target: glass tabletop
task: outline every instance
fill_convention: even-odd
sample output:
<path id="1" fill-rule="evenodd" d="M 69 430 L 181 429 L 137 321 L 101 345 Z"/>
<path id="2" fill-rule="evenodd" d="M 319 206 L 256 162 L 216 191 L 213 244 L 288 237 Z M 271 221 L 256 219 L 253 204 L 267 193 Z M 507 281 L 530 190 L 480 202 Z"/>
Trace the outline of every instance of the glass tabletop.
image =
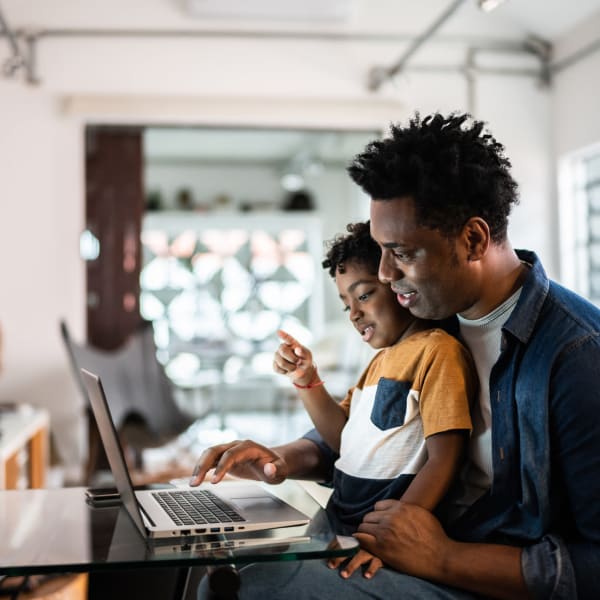
<path id="1" fill-rule="evenodd" d="M 352 555 L 358 550 L 358 543 L 354 538 L 336 535 L 324 510 L 295 482 L 290 481 L 274 486 L 267 486 L 270 492 L 280 497 L 312 518 L 308 525 L 237 534 L 224 534 L 151 541 L 142 537 L 123 508 L 118 506 L 96 508 L 86 504 L 84 487 L 46 490 L 0 491 L 0 575 L 13 575 L 89 571 L 122 568 L 213 565 L 232 564 L 239 565 L 260 561 L 298 560 Z"/>

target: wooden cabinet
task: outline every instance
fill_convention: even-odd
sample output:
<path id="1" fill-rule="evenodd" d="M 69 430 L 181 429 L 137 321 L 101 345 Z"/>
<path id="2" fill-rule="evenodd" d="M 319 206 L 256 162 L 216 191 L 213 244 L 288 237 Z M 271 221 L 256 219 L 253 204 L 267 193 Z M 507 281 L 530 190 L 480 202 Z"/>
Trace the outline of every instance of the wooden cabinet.
<path id="1" fill-rule="evenodd" d="M 19 405 L 13 410 L 4 410 L 0 412 L 0 490 L 34 488 L 45 488 L 49 454 L 49 416 L 46 410 L 36 409 L 27 405 Z M 24 600 L 83 600 L 87 599 L 88 577 L 87 573 L 81 573 L 50 578 L 35 585 L 33 590 L 18 596 Z M 15 578 L 16 583 L 21 578 Z"/>
<path id="2" fill-rule="evenodd" d="M 27 405 L 20 405 L 14 410 L 3 410 L 0 414 L 0 489 L 12 489 L 41 488 L 45 487 L 48 462 L 48 440 L 49 418 L 48 414 L 45 410 L 37 409 Z"/>

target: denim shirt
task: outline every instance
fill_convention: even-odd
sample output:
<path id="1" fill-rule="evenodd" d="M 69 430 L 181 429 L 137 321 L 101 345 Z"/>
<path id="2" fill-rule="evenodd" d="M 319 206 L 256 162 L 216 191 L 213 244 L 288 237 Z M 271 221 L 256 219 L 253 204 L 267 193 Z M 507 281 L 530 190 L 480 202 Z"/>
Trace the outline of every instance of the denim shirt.
<path id="1" fill-rule="evenodd" d="M 501 353 L 491 372 L 489 385 L 492 416 L 492 450 L 494 475 L 491 488 L 456 521 L 447 527 L 449 536 L 465 541 L 507 544 L 523 547 L 521 564 L 523 575 L 532 597 L 548 599 L 598 598 L 600 589 L 600 310 L 582 298 L 548 279 L 537 256 L 529 251 L 517 251 L 520 258 L 531 265 L 518 302 L 503 329 Z M 324 452 L 324 459 L 332 458 L 319 443 Z"/>

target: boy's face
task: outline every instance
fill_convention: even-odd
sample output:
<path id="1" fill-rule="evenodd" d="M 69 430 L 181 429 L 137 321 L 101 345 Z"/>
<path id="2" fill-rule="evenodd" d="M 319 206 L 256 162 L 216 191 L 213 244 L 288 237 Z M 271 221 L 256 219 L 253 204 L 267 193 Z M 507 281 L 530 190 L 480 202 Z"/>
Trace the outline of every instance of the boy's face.
<path id="1" fill-rule="evenodd" d="M 399 303 L 417 317 L 428 319 L 442 319 L 458 313 L 464 313 L 478 301 L 478 294 L 476 277 L 468 259 L 466 245 L 460 236 L 449 239 L 438 231 L 418 225 L 413 200 L 408 197 L 388 200 L 372 200 L 370 215 L 372 236 L 382 249 L 382 256 L 379 268 L 379 278 L 389 284 L 396 295 Z"/>
<path id="2" fill-rule="evenodd" d="M 397 342 L 409 325 L 414 321 L 414 317 L 407 311 L 400 306 L 389 285 L 383 283 L 364 266 L 352 261 L 344 265 L 345 269 L 344 273 L 337 272 L 335 281 L 338 289 L 339 295 L 348 313 L 350 320 L 361 336 L 371 347 L 378 349 L 390 346 Z"/>

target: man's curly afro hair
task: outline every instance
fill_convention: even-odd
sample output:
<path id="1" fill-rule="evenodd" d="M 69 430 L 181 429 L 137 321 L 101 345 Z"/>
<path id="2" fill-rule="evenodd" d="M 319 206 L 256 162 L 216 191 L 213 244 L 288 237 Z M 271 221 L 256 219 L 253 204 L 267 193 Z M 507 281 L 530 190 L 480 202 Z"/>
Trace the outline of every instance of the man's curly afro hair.
<path id="1" fill-rule="evenodd" d="M 504 148 L 491 134 L 484 130 L 484 122 L 472 120 L 468 114 L 451 113 L 448 117 L 438 113 L 422 118 L 417 112 L 407 126 L 391 125 L 389 137 L 371 142 L 364 151 L 356 156 L 348 168 L 351 178 L 375 201 L 406 197 L 413 198 L 419 225 L 438 230 L 449 238 L 457 235 L 469 218 L 477 216 L 485 220 L 490 228 L 492 240 L 498 244 L 506 240 L 508 217 L 513 204 L 518 202 L 517 184 L 510 174 L 511 163 L 504 155 Z"/>

